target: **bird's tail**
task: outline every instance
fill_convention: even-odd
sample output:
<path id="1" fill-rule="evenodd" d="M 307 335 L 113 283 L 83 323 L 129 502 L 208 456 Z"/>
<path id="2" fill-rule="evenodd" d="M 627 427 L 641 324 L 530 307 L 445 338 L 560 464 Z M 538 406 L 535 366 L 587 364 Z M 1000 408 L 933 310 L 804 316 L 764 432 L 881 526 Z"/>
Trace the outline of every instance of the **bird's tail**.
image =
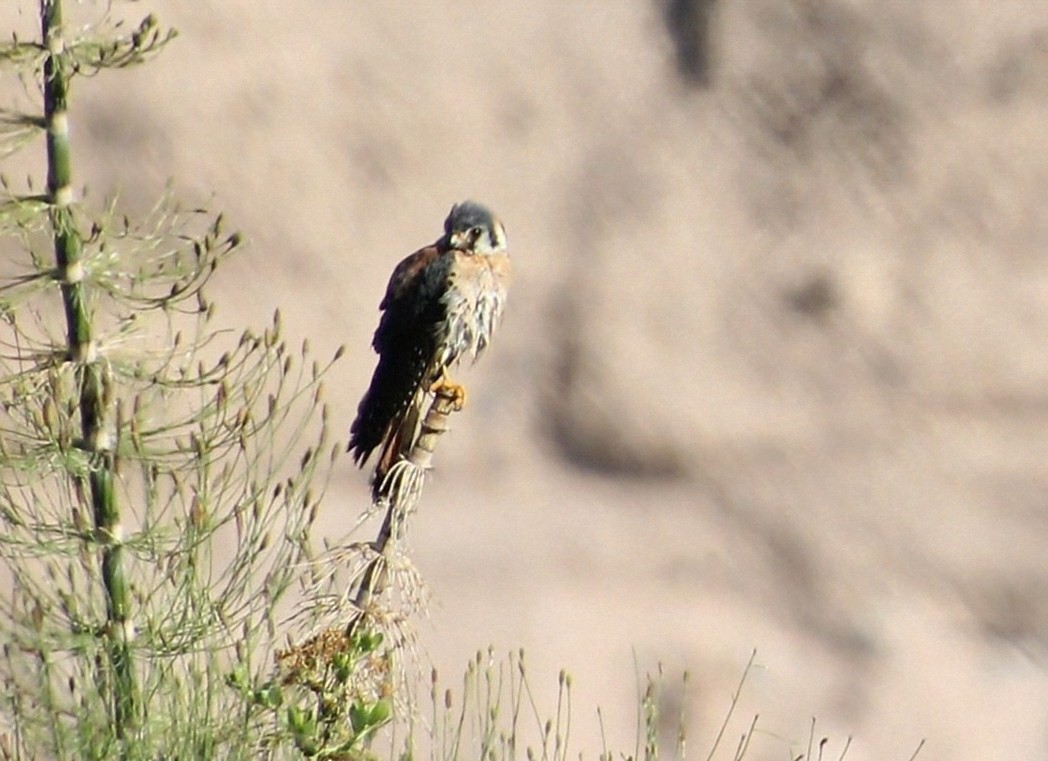
<path id="1" fill-rule="evenodd" d="M 426 391 L 420 388 L 411 400 L 402 414 L 391 425 L 389 432 L 384 440 L 378 461 L 371 481 L 373 501 L 377 503 L 381 497 L 387 475 L 395 464 L 409 455 L 419 437 L 424 403 L 428 395 Z"/>

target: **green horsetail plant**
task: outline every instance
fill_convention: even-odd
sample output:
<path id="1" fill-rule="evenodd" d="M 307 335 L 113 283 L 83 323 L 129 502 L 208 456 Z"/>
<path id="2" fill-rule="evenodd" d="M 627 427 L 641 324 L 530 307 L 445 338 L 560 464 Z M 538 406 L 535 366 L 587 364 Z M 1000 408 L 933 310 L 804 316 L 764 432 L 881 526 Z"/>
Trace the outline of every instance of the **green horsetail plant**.
<path id="1" fill-rule="evenodd" d="M 283 338 L 279 313 L 265 330 L 236 332 L 215 328 L 215 309 L 204 290 L 216 269 L 240 246 L 240 235 L 224 231 L 221 217 L 163 200 L 141 220 L 120 215 L 113 202 L 97 207 L 77 198 L 69 100 L 78 78 L 142 62 L 174 38 L 150 16 L 130 31 L 108 18 L 109 3 L 100 3 L 102 22 L 75 25 L 64 22 L 62 0 L 39 0 L 40 37 L 29 41 L 13 36 L 0 47 L 0 93 L 19 89 L 39 95 L 39 112 L 0 109 L 0 158 L 26 153 L 43 133 L 47 169 L 44 193 L 0 177 L 0 722 L 0 758 L 244 758 L 309 756 L 305 710 L 288 703 L 275 722 L 263 696 L 245 693 L 244 684 L 262 684 L 283 668 L 276 658 L 281 610 L 299 585 L 307 595 L 316 589 L 310 533 L 324 491 L 327 466 L 342 447 L 329 441 L 321 380 L 329 365 L 310 360 L 307 345 L 292 351 Z M 365 657 L 373 663 L 381 640 L 362 633 L 349 655 L 332 658 L 344 683 Z M 344 708 L 361 733 L 382 723 L 384 709 L 376 697 Z"/>

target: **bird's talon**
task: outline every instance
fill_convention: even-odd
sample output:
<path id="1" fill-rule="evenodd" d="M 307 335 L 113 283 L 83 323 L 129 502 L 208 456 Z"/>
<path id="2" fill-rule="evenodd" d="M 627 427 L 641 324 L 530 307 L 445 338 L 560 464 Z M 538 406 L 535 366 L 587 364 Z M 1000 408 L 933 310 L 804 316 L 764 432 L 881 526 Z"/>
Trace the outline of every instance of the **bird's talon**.
<path id="1" fill-rule="evenodd" d="M 450 398 L 452 405 L 453 411 L 457 412 L 462 410 L 465 406 L 467 394 L 465 387 L 453 382 L 443 373 L 430 387 L 430 391 L 435 394 L 442 394 Z"/>

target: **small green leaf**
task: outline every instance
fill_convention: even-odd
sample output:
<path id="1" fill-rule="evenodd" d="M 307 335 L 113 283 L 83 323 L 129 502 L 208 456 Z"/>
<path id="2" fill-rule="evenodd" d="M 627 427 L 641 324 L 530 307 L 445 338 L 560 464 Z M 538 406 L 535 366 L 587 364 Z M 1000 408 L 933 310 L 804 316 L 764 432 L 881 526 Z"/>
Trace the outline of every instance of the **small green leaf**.
<path id="1" fill-rule="evenodd" d="M 355 701 L 350 708 L 349 713 L 351 725 L 355 734 L 359 734 L 365 730 L 368 726 L 370 717 L 370 713 L 366 707 L 359 701 Z"/>
<path id="2" fill-rule="evenodd" d="M 316 738 L 316 723 L 312 716 L 302 709 L 296 706 L 290 706 L 287 711 L 287 721 L 297 747 L 306 755 L 315 755 L 319 748 Z"/>
<path id="3" fill-rule="evenodd" d="M 390 701 L 385 699 L 381 699 L 374 704 L 370 712 L 370 724 L 376 727 L 388 721 L 391 717 L 392 709 Z"/>
<path id="4" fill-rule="evenodd" d="M 352 674 L 353 670 L 353 660 L 349 653 L 339 652 L 333 659 L 333 664 L 337 680 L 341 683 L 346 683 Z"/>
<path id="5" fill-rule="evenodd" d="M 242 665 L 238 664 L 232 671 L 227 674 L 225 678 L 226 684 L 238 690 L 243 691 L 248 687 L 248 676 L 246 668 Z"/>
<path id="6" fill-rule="evenodd" d="M 270 709 L 277 708 L 283 703 L 283 695 L 279 684 L 274 683 L 270 683 L 259 690 L 261 704 Z"/>

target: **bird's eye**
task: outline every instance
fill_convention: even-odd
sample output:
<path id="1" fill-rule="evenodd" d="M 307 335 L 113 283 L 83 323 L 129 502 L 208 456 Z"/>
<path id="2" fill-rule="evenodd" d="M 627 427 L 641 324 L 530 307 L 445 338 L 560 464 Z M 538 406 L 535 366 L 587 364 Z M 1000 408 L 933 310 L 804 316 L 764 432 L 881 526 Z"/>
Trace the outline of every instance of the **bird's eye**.
<path id="1" fill-rule="evenodd" d="M 479 227 L 470 228 L 469 234 L 471 238 L 474 242 L 478 240 L 482 235 L 484 233 L 483 228 Z"/>

